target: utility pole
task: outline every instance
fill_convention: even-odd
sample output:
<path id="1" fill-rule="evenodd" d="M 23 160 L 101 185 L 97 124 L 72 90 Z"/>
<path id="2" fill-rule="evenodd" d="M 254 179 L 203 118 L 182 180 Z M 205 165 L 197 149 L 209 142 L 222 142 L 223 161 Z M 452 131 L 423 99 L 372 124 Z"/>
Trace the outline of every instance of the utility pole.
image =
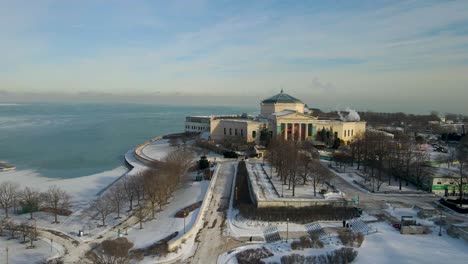
<path id="1" fill-rule="evenodd" d="M 289 235 L 289 227 L 288 229 L 289 222 L 289 218 L 285 219 L 287 220 L 287 230 L 286 243 L 288 241 Z"/>

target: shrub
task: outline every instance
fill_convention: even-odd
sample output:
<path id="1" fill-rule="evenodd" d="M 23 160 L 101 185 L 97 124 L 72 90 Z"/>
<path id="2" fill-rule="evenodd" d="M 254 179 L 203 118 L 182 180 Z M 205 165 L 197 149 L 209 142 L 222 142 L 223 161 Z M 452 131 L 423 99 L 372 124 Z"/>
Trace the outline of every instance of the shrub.
<path id="1" fill-rule="evenodd" d="M 264 247 L 255 249 L 250 249 L 237 253 L 236 256 L 237 260 L 239 264 L 262 264 L 264 263 L 261 259 L 267 258 L 273 256 L 273 255 L 269 250 Z"/>
<path id="2" fill-rule="evenodd" d="M 224 158 L 237 158 L 240 156 L 235 152 L 231 151 L 227 151 L 223 153 Z"/>
<path id="3" fill-rule="evenodd" d="M 314 264 L 318 263 L 323 264 L 347 264 L 352 262 L 356 258 L 357 254 L 355 250 L 351 248 L 345 247 L 323 255 L 313 256 L 305 256 L 297 254 L 294 254 L 281 257 L 281 264 Z"/>
<path id="4" fill-rule="evenodd" d="M 302 255 L 297 254 L 294 254 L 290 255 L 282 256 L 280 260 L 281 262 L 281 264 L 296 264 L 301 263 L 299 264 L 305 263 L 305 257 Z"/>
<path id="5" fill-rule="evenodd" d="M 343 230 L 338 232 L 338 235 L 343 245 L 351 247 L 360 247 L 364 239 L 364 236 L 360 233 L 355 233 L 349 230 Z"/>
<path id="6" fill-rule="evenodd" d="M 175 215 L 176 218 L 184 218 L 184 212 L 187 215 L 191 212 L 195 210 L 201 206 L 202 202 L 203 201 L 199 201 L 186 207 L 181 209 L 182 210 L 177 211 Z"/>
<path id="7" fill-rule="evenodd" d="M 317 236 L 311 237 L 306 236 L 302 236 L 299 240 L 296 240 L 291 243 L 291 248 L 294 250 L 300 250 L 308 248 L 323 248 L 324 245 L 323 244 Z"/>

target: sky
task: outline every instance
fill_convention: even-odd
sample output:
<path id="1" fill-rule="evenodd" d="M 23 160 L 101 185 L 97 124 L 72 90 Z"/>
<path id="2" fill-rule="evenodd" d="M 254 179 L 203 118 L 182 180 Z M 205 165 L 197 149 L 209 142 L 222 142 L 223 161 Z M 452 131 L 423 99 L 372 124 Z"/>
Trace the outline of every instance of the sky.
<path id="1" fill-rule="evenodd" d="M 32 1 L 14 0 L 0 0 L 0 102 L 35 100 L 120 100 L 206 104 L 258 104 L 259 100 L 277 93 L 282 89 L 313 107 L 328 109 L 342 109 L 349 107 L 360 110 L 417 112 L 426 113 L 433 110 L 468 114 L 468 1 L 333 1 L 235 1 L 173 0 L 169 1 L 39 0 Z"/>

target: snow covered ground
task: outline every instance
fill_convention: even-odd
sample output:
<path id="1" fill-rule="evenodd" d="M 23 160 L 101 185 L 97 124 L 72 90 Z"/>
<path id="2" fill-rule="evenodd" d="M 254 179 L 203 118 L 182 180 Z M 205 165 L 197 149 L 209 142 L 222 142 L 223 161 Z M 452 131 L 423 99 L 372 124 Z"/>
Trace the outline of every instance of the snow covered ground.
<path id="1" fill-rule="evenodd" d="M 293 250 L 290 245 L 293 239 L 288 240 L 289 244 L 285 241 L 280 241 L 273 243 L 260 243 L 243 246 L 237 248 L 229 252 L 224 253 L 219 256 L 217 262 L 219 264 L 237 264 L 236 254 L 243 251 L 250 249 L 258 249 L 263 247 L 269 251 L 274 255 L 267 258 L 261 259 L 266 263 L 281 263 L 281 257 L 284 256 L 294 254 L 305 255 L 303 256 L 323 255 L 328 253 L 341 247 L 341 243 L 337 237 L 333 237 L 333 242 L 329 243 L 324 243 L 324 248 L 311 248 L 300 250 Z"/>
<path id="2" fill-rule="evenodd" d="M 63 248 L 59 244 L 55 243 L 52 244 L 52 248 L 50 241 L 44 239 L 40 239 L 34 242 L 35 248 L 29 249 L 25 248 L 31 244 L 28 243 L 24 244 L 20 243 L 20 239 L 15 239 L 9 240 L 5 237 L 0 237 L 1 250 L 0 251 L 0 263 L 7 263 L 7 254 L 6 250 L 8 247 L 8 253 L 9 263 L 16 264 L 26 264 L 37 263 L 42 260 L 59 256 L 63 253 Z"/>
<path id="3" fill-rule="evenodd" d="M 205 194 L 211 181 L 202 181 L 200 182 L 190 182 L 175 192 L 174 195 L 169 204 L 164 207 L 163 210 L 157 213 L 154 220 L 148 221 L 143 224 L 144 229 L 140 229 L 138 224 L 129 229 L 127 238 L 134 243 L 134 248 L 143 248 L 166 237 L 175 232 L 179 232 L 178 238 L 184 234 L 184 219 L 175 217 L 176 212 L 181 209 L 196 202 L 203 200 Z M 189 230 L 193 224 L 198 214 L 199 210 L 198 208 L 187 216 L 185 220 L 186 226 L 186 230 Z"/>
<path id="4" fill-rule="evenodd" d="M 39 189 L 41 191 L 46 191 L 50 186 L 55 185 L 71 194 L 75 205 L 83 202 L 87 202 L 95 197 L 98 192 L 113 182 L 129 170 L 124 166 L 116 167 L 118 168 L 87 176 L 75 178 L 51 178 L 45 177 L 32 170 L 21 170 L 5 172 L 0 172 L 0 177 L 1 181 L 10 181 L 19 183 L 22 188 L 27 187 Z"/>
<path id="5" fill-rule="evenodd" d="M 403 263 L 448 263 L 465 263 L 468 258 L 468 243 L 462 240 L 449 237 L 446 233 L 439 237 L 435 226 L 432 233 L 427 235 L 402 235 L 394 228 L 389 224 L 385 222 L 380 222 L 373 225 L 378 229 L 378 233 L 366 237 L 360 249 L 358 249 L 359 253 L 355 263 L 380 263 L 384 264 Z"/>
<path id="6" fill-rule="evenodd" d="M 142 149 L 142 154 L 152 159 L 159 160 L 160 160 L 164 159 L 167 154 L 168 153 L 175 149 L 175 148 L 170 146 L 169 144 L 169 140 L 165 139 L 160 139 L 149 144 Z"/>
<path id="7" fill-rule="evenodd" d="M 372 185 L 372 180 L 365 181 L 365 174 L 361 170 L 357 170 L 356 166 L 352 167 L 346 167 L 345 172 L 341 172 L 334 169 L 330 169 L 333 173 L 341 178 L 356 188 L 364 192 L 368 193 L 373 190 Z M 399 189 L 399 182 L 391 178 L 391 184 L 389 185 L 387 180 L 383 182 L 379 190 L 377 192 L 377 186 L 375 186 L 375 193 L 395 192 L 393 193 L 399 192 L 424 193 L 424 191 L 418 191 L 414 185 L 410 184 L 407 187 L 404 181 L 403 183 L 401 192 Z M 327 167 L 330 163 L 329 161 L 321 160 L 321 163 Z"/>
<path id="8" fill-rule="evenodd" d="M 256 195 L 259 200 L 264 200 L 268 201 L 275 200 L 292 200 L 296 201 L 318 199 L 322 200 L 325 199 L 332 199 L 343 198 L 344 194 L 340 192 L 329 192 L 324 195 L 319 194 L 320 189 L 328 189 L 327 185 L 318 184 L 316 191 L 316 196 L 314 196 L 313 187 L 312 185 L 305 185 L 297 184 L 295 190 L 295 196 L 292 195 L 292 188 L 288 190 L 288 185 L 283 185 L 273 168 L 273 171 L 268 163 L 263 164 L 259 161 L 251 161 L 247 163 L 247 167 L 253 188 Z M 271 173 L 273 177 L 270 176 Z"/>

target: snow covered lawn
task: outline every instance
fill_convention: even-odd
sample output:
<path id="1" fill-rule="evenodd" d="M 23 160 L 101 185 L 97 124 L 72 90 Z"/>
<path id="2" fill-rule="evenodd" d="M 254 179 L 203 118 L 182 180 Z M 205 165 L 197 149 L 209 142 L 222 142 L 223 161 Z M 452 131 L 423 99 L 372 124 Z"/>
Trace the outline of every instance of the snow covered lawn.
<path id="1" fill-rule="evenodd" d="M 142 149 L 142 154 L 152 159 L 156 160 L 160 160 L 164 159 L 167 154 L 173 150 L 175 150 L 175 148 L 170 146 L 169 144 L 169 140 L 165 139 L 161 139 L 156 141 L 155 141 L 146 146 Z"/>
<path id="2" fill-rule="evenodd" d="M 40 239 L 34 242 L 35 248 L 31 249 L 26 249 L 26 247 L 30 245 L 29 243 L 25 244 L 20 243 L 20 239 L 16 239 L 8 240 L 7 237 L 0 237 L 1 250 L 0 251 L 0 263 L 6 263 L 6 248 L 8 248 L 9 263 L 20 264 L 26 264 L 37 263 L 42 260 L 54 257 L 59 256 L 63 253 L 63 248 L 59 245 L 53 242 L 52 251 L 50 242 L 44 239 Z"/>
<path id="3" fill-rule="evenodd" d="M 177 237 L 184 235 L 184 218 L 175 218 L 175 213 L 181 209 L 203 199 L 211 181 L 202 181 L 200 182 L 189 182 L 180 189 L 175 192 L 173 198 L 168 205 L 165 206 L 162 211 L 158 212 L 156 215 L 156 219 L 143 223 L 143 229 L 139 229 L 139 223 L 129 229 L 127 238 L 134 243 L 134 248 L 144 248 L 176 232 L 180 232 Z M 185 220 L 185 226 L 187 232 L 194 223 L 200 210 L 198 208 L 187 216 Z"/>
<path id="4" fill-rule="evenodd" d="M 439 237 L 437 227 L 434 227 L 432 234 L 424 235 L 402 235 L 388 223 L 384 222 L 374 223 L 379 232 L 366 237 L 360 249 L 358 249 L 359 253 L 355 263 L 380 263 L 384 264 L 403 263 L 412 263 L 416 264 L 423 263 L 447 263 L 447 261 L 451 263 L 465 263 L 468 258 L 468 243 L 462 240 L 449 237 L 446 233 Z"/>

